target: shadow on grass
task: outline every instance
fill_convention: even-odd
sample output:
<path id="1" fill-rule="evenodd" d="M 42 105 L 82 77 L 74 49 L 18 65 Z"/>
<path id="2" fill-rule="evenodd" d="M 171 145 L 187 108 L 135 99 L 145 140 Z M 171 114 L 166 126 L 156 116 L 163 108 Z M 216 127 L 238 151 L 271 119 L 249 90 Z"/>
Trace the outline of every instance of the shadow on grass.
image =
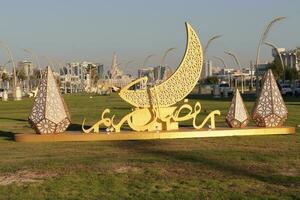
<path id="1" fill-rule="evenodd" d="M 129 141 L 127 142 L 118 142 L 117 144 L 121 148 L 125 148 L 141 153 L 149 154 L 157 156 L 163 159 L 173 160 L 175 162 L 188 162 L 199 165 L 205 166 L 210 169 L 212 169 L 239 176 L 243 176 L 254 179 L 271 184 L 274 184 L 284 186 L 300 186 L 300 177 L 296 176 L 288 176 L 276 174 L 271 174 L 266 171 L 255 171 L 255 168 L 242 168 L 246 166 L 240 166 L 236 165 L 232 162 L 228 162 L 221 159 L 220 160 L 209 157 L 209 155 L 197 154 L 193 151 L 185 151 L 175 150 L 177 151 L 164 150 L 158 149 L 163 145 L 159 142 L 155 141 Z"/>
<path id="2" fill-rule="evenodd" d="M 74 132 L 76 131 L 82 133 L 82 125 L 80 124 L 71 124 L 67 129 L 67 131 L 74 131 Z M 100 132 L 104 133 L 106 132 L 106 128 L 104 127 L 100 127 L 99 130 Z M 87 129 L 91 128 L 93 126 L 85 125 L 84 128 Z"/>
<path id="3" fill-rule="evenodd" d="M 26 122 L 29 120 L 25 119 L 21 119 L 13 118 L 9 118 L 1 117 L 0 119 L 9 120 L 18 121 L 22 122 L 26 121 Z"/>
<path id="4" fill-rule="evenodd" d="M 0 137 L 3 138 L 5 139 L 3 140 L 10 140 L 10 141 L 14 140 L 14 133 L 10 132 L 0 131 Z"/>
<path id="5" fill-rule="evenodd" d="M 230 96 L 226 98 L 214 98 L 212 95 L 208 94 L 201 94 L 203 95 L 195 94 L 189 94 L 187 98 L 191 100 L 198 100 L 196 99 L 203 100 L 210 100 L 222 102 L 231 101 L 232 97 L 233 96 Z M 256 100 L 256 95 L 254 94 L 250 94 L 244 93 L 246 94 L 241 94 L 244 102 L 255 102 Z M 298 102 L 300 101 L 300 97 L 290 96 L 283 96 L 285 102 Z"/>
<path id="6" fill-rule="evenodd" d="M 82 125 L 80 124 L 70 124 L 70 125 L 67 129 L 67 131 L 82 131 Z M 85 128 L 90 128 L 90 126 L 85 126 Z"/>
<path id="7" fill-rule="evenodd" d="M 298 103 L 286 103 L 286 105 L 299 106 L 300 106 L 300 102 L 299 104 L 300 100 L 300 98 Z"/>

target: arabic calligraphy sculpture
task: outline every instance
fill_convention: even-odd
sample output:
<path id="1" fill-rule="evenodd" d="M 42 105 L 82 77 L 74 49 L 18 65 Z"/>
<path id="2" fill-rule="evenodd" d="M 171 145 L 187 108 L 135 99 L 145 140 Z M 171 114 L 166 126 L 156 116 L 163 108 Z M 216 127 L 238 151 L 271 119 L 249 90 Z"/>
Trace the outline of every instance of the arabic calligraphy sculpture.
<path id="1" fill-rule="evenodd" d="M 263 80 L 263 84 L 259 97 L 258 97 L 253 109 L 252 116 L 252 117 L 258 127 L 278 127 L 282 126 L 282 125 L 287 118 L 288 114 L 288 112 L 282 97 L 271 69 L 269 69 L 264 76 Z"/>
<path id="2" fill-rule="evenodd" d="M 247 126 L 249 122 L 249 115 L 245 106 L 243 102 L 243 100 L 238 89 L 236 89 L 235 93 L 230 106 L 229 109 L 228 113 L 226 117 L 226 121 L 229 126 L 233 128 L 243 128 Z"/>
<path id="3" fill-rule="evenodd" d="M 83 121 L 82 128 L 85 133 L 95 132 L 99 132 L 100 126 L 107 127 L 108 131 L 120 132 L 122 125 L 126 124 L 135 131 L 148 131 L 171 130 L 178 130 L 180 121 L 193 120 L 193 128 L 198 129 L 203 128 L 206 123 L 210 120 L 210 127 L 215 129 L 215 115 L 220 115 L 220 111 L 216 110 L 211 112 L 204 120 L 202 123 L 197 124 L 197 117 L 201 110 L 201 106 L 199 102 L 196 102 L 194 106 L 189 105 L 187 100 L 179 107 L 173 105 L 183 100 L 193 89 L 196 85 L 200 77 L 203 63 L 203 55 L 200 41 L 196 33 L 190 25 L 186 23 L 187 37 L 187 44 L 185 54 L 179 66 L 172 76 L 171 76 L 165 81 L 148 89 L 135 90 L 131 90 L 132 86 L 142 81 L 147 82 L 147 77 L 143 77 L 129 84 L 122 89 L 119 94 L 122 99 L 135 107 L 132 112 L 123 117 L 119 122 L 115 122 L 115 116 L 114 115 L 110 118 L 106 116 L 110 113 L 109 109 L 104 110 L 100 120 L 89 129 L 84 129 L 85 120 Z"/>
<path id="4" fill-rule="evenodd" d="M 43 79 L 41 80 L 31 113 L 29 117 L 29 122 L 38 134 L 47 134 L 60 133 L 64 132 L 70 123 L 70 116 L 66 105 L 61 95 L 52 71 L 50 67 L 46 67 L 48 68 L 44 72 Z"/>

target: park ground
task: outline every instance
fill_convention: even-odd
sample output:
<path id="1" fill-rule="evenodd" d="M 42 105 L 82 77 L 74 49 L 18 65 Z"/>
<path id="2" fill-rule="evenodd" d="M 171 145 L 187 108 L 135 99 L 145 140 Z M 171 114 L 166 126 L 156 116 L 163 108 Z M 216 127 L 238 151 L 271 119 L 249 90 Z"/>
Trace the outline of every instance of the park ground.
<path id="1" fill-rule="evenodd" d="M 0 199 L 33 199 L 168 199 L 300 199 L 300 128 L 295 135 L 275 136 L 258 136 L 188 139 L 102 142 L 68 142 L 46 143 L 18 143 L 13 141 L 14 134 L 32 132 L 27 120 L 33 101 L 28 98 L 18 102 L 11 101 L 5 102 L 0 102 Z M 80 131 L 82 120 L 86 116 L 88 125 L 95 123 L 105 108 L 112 108 L 112 113 L 116 113 L 117 117 L 121 117 L 130 111 L 130 106 L 126 104 L 115 94 L 108 96 L 92 96 L 81 94 L 64 95 L 72 117 L 72 124 L 68 129 Z M 217 119 L 217 125 L 224 126 L 224 116 L 230 103 L 230 99 L 223 99 L 215 100 L 205 96 L 189 96 L 191 103 L 200 100 L 203 114 L 216 109 L 220 110 L 223 115 Z M 285 125 L 294 126 L 300 125 L 300 98 L 290 97 L 285 100 L 289 111 L 289 117 Z M 250 112 L 254 102 L 254 98 L 245 96 L 245 104 Z"/>

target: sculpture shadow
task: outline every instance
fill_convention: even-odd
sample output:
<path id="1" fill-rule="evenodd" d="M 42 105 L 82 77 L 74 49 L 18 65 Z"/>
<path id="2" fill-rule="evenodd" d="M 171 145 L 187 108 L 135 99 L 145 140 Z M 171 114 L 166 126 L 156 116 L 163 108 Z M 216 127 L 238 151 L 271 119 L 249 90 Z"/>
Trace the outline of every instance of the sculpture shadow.
<path id="1" fill-rule="evenodd" d="M 5 140 L 9 140 L 10 141 L 14 140 L 14 133 L 10 132 L 1 131 L 0 129 L 0 138 L 3 138 Z"/>
<path id="2" fill-rule="evenodd" d="M 188 99 L 193 100 L 210 100 L 222 102 L 231 101 L 233 96 L 230 96 L 226 98 L 223 97 L 219 98 L 214 98 L 213 95 L 207 94 L 191 94 L 187 96 Z M 255 94 L 251 93 L 252 94 L 246 93 L 245 94 L 241 94 L 242 97 L 244 102 L 255 102 L 257 97 L 256 96 Z M 300 97 L 290 96 L 284 95 L 283 98 L 285 102 L 298 102 L 300 101 Z"/>
<path id="3" fill-rule="evenodd" d="M 25 119 L 13 118 L 1 117 L 0 119 L 9 120 L 18 121 L 25 122 L 26 120 L 26 122 L 29 120 Z"/>
<path id="4" fill-rule="evenodd" d="M 294 176 L 289 176 L 277 174 L 272 174 L 267 171 L 256 171 L 252 169 L 241 166 L 235 165 L 234 162 L 226 162 L 222 159 L 216 159 L 202 153 L 195 153 L 195 151 L 167 150 L 160 149 L 165 142 L 159 142 L 152 140 L 148 141 L 134 141 L 118 142 L 117 144 L 120 148 L 129 149 L 138 153 L 154 155 L 162 160 L 170 160 L 176 162 L 185 162 L 192 163 L 195 167 L 200 166 L 219 171 L 223 172 L 229 176 L 233 175 L 236 176 L 242 176 L 260 181 L 267 183 L 272 184 L 283 186 L 289 186 L 293 187 L 296 186 L 300 186 L 300 177 Z"/>
<path id="5" fill-rule="evenodd" d="M 67 127 L 67 131 L 82 131 L 82 125 L 80 124 L 70 124 L 68 128 Z M 84 126 L 88 128 L 91 126 Z"/>
<path id="6" fill-rule="evenodd" d="M 226 102 L 231 101 L 233 97 L 232 95 L 225 98 L 224 97 L 218 98 L 214 98 L 213 95 L 207 94 L 191 94 L 187 96 L 188 99 L 193 100 L 210 100 L 222 102 Z M 253 94 L 241 94 L 242 97 L 245 102 L 254 102 L 256 100 L 256 96 Z"/>

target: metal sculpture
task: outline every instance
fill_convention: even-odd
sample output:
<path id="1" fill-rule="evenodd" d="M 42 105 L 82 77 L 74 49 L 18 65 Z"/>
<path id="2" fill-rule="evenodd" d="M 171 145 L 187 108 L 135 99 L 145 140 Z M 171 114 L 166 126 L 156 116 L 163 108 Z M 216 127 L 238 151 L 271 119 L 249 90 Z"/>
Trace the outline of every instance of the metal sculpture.
<path id="1" fill-rule="evenodd" d="M 124 116 L 118 121 L 109 109 L 105 109 L 100 117 L 100 120 L 89 128 L 85 128 L 85 119 L 83 120 L 82 129 L 85 134 L 69 134 L 71 133 L 57 135 L 53 134 L 16 134 L 15 141 L 32 142 L 67 141 L 97 141 L 130 140 L 161 139 L 182 138 L 218 137 L 231 136 L 262 135 L 285 134 L 295 134 L 295 127 L 267 128 L 252 128 L 216 129 L 215 117 L 221 113 L 218 109 L 211 112 L 205 117 L 203 121 L 199 120 L 201 111 L 201 106 L 200 102 L 196 102 L 191 106 L 186 98 L 196 85 L 200 77 L 203 63 L 203 54 L 199 38 L 190 25 L 186 23 L 187 37 L 187 44 L 185 54 L 180 65 L 175 73 L 161 83 L 153 86 L 147 89 L 132 90 L 133 86 L 143 81 L 147 81 L 147 76 L 132 82 L 121 90 L 119 94 L 121 98 L 134 107 L 131 112 Z M 70 123 L 70 118 L 66 108 L 57 88 L 51 69 L 49 67 L 40 86 L 29 120 L 38 133 L 50 133 L 63 132 Z M 269 127 L 281 125 L 287 116 L 287 111 L 271 71 L 269 70 L 265 77 L 263 88 L 262 92 L 255 105 L 253 117 L 258 125 Z M 237 90 L 228 114 L 226 119 L 232 127 L 242 127 L 246 126 L 249 120 L 248 115 L 238 90 Z M 187 120 L 191 120 L 194 129 L 188 128 L 179 130 L 179 123 Z M 90 133 L 100 133 L 100 128 L 104 128 L 108 134 L 87 134 Z M 131 128 L 133 131 L 120 131 L 123 126 Z M 202 129 L 206 125 L 207 129 Z M 174 104 L 181 104 L 178 106 Z"/>
<path id="2" fill-rule="evenodd" d="M 196 33 L 190 25 L 186 22 L 187 38 L 187 44 L 185 54 L 179 66 L 172 76 L 171 76 L 165 81 L 148 89 L 135 90 L 131 90 L 132 86 L 143 81 L 147 82 L 147 77 L 141 78 L 129 84 L 122 89 L 119 94 L 122 99 L 135 107 L 133 111 L 122 118 L 119 122 L 115 122 L 114 115 L 110 118 L 105 116 L 110 113 L 109 109 L 104 110 L 101 119 L 89 129 L 84 129 L 85 120 L 83 121 L 82 128 L 85 133 L 95 132 L 99 132 L 100 126 L 107 127 L 108 131 L 120 132 L 121 127 L 124 123 L 128 124 L 130 128 L 136 131 L 148 131 L 171 130 L 178 130 L 178 123 L 187 120 L 193 120 L 193 128 L 198 129 L 203 128 L 206 123 L 210 120 L 210 127 L 215 129 L 215 115 L 220 115 L 220 111 L 217 110 L 213 111 L 206 117 L 202 123 L 197 124 L 197 117 L 201 110 L 201 105 L 197 101 L 193 108 L 186 99 L 181 107 L 172 106 L 184 99 L 193 89 L 196 85 L 200 77 L 203 63 L 203 54 L 200 41 Z"/>
<path id="3" fill-rule="evenodd" d="M 229 126 L 233 128 L 243 128 L 247 126 L 249 122 L 249 115 L 245 106 L 243 102 L 243 100 L 238 89 L 236 89 L 235 93 L 230 106 L 229 109 L 228 113 L 226 117 L 226 121 Z"/>
<path id="4" fill-rule="evenodd" d="M 165 81 L 153 87 L 148 90 L 130 90 L 131 86 L 142 80 L 148 80 L 145 78 L 140 79 L 130 84 L 122 89 L 119 94 L 121 98 L 130 104 L 136 107 L 142 108 L 149 107 L 167 107 L 177 103 L 185 98 L 193 89 L 197 83 L 200 77 L 202 68 L 203 60 L 203 55 L 200 41 L 195 32 L 189 24 L 186 24 L 187 36 L 187 44 L 186 51 L 181 63 L 175 72 Z"/>
<path id="5" fill-rule="evenodd" d="M 259 97 L 258 97 L 252 112 L 252 117 L 258 127 L 278 127 L 282 126 L 288 115 L 288 111 L 286 107 L 282 97 L 271 69 L 269 69 L 264 76 L 263 80 L 263 84 Z"/>
<path id="6" fill-rule="evenodd" d="M 31 113 L 29 117 L 29 122 L 38 134 L 47 134 L 60 133 L 64 132 L 70 123 L 70 116 L 66 105 L 61 95 L 52 71 L 50 67 L 46 67 L 48 68 L 44 71 L 43 78 L 39 86 L 38 90 Z"/>

